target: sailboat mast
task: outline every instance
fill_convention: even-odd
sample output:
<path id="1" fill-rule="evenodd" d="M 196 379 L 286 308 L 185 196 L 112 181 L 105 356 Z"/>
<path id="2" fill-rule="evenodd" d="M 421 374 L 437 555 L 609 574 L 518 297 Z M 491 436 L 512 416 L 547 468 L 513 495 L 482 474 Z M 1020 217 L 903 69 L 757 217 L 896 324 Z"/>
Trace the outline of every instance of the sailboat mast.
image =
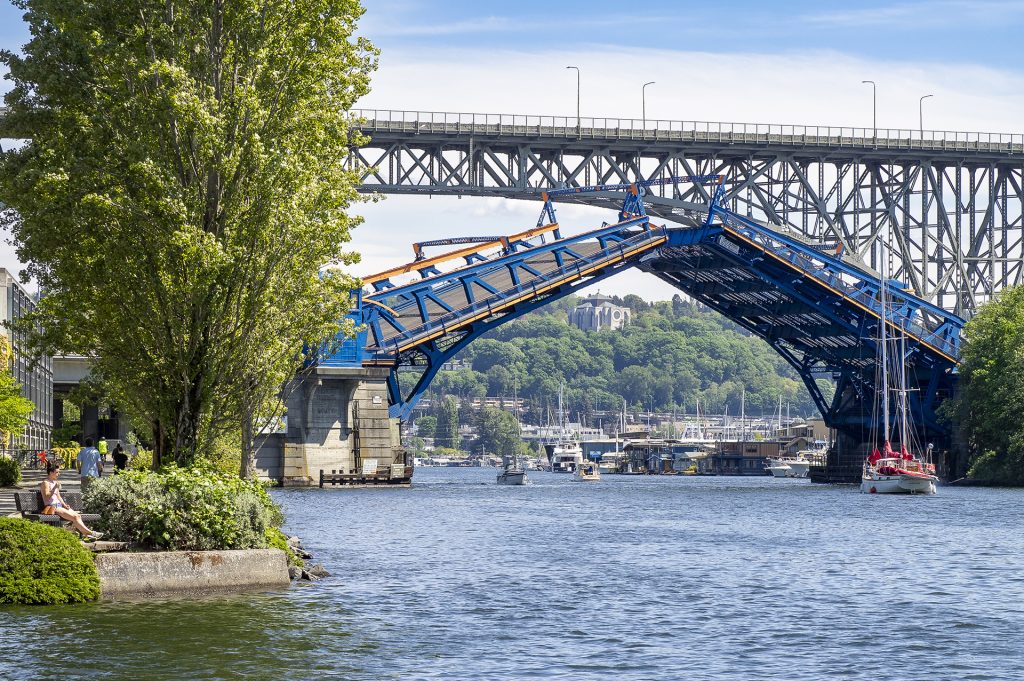
<path id="1" fill-rule="evenodd" d="M 900 362 L 899 369 L 901 412 L 900 419 L 901 447 L 910 450 L 907 439 L 908 435 L 908 410 L 906 364 L 906 351 L 905 349 L 906 337 L 905 329 L 901 328 L 900 345 Z"/>
<path id="2" fill-rule="evenodd" d="M 887 331 L 887 254 L 883 248 L 880 265 L 881 269 L 881 283 L 879 297 L 881 306 L 880 325 L 880 348 L 881 376 L 883 407 L 883 442 L 888 442 L 890 433 L 889 387 L 888 374 Z"/>

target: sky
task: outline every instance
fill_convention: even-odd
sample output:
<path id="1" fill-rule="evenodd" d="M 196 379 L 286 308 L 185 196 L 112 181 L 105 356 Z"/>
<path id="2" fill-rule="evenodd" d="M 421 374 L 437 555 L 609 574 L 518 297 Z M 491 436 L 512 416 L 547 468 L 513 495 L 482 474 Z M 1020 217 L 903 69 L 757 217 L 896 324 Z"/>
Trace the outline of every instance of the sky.
<path id="1" fill-rule="evenodd" d="M 366 0 L 360 32 L 382 50 L 371 91 L 357 106 L 368 109 L 568 115 L 576 114 L 576 75 L 565 66 L 579 66 L 582 116 L 640 117 L 642 83 L 655 80 L 645 93 L 648 119 L 871 126 L 872 98 L 866 79 L 877 81 L 878 127 L 917 128 L 919 96 L 933 94 L 924 104 L 925 129 L 1024 133 L 1024 0 L 927 0 L 916 2 L 741 1 L 720 3 L 656 0 L 641 3 L 560 1 Z M 412 242 L 427 238 L 522 231 L 534 225 L 540 207 L 532 202 L 491 198 L 393 197 L 354 208 L 366 221 L 355 232 L 351 247 L 364 257 L 352 272 L 365 275 L 410 260 Z M 601 292 L 668 299 L 675 290 L 649 275 L 630 271 L 601 282 Z M 17 51 L 29 36 L 19 11 L 7 0 L 0 0 L 0 48 Z M 601 224 L 609 212 L 565 205 L 558 210 L 563 233 L 581 232 Z M 10 245 L 0 245 L 0 265 L 16 270 L 20 266 Z"/>

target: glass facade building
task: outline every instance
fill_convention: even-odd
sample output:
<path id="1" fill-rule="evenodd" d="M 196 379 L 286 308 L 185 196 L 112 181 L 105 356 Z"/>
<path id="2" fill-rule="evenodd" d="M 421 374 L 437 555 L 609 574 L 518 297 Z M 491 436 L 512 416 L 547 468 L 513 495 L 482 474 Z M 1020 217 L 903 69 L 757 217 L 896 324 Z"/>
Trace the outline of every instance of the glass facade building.
<path id="1" fill-rule="evenodd" d="M 52 358 L 45 357 L 34 363 L 26 352 L 26 341 L 22 333 L 13 328 L 12 323 L 34 309 L 37 298 L 27 291 L 10 272 L 0 267 L 0 318 L 5 322 L 3 331 L 7 336 L 13 350 L 10 370 L 16 381 L 21 385 L 22 395 L 32 401 L 35 406 L 24 432 L 19 436 L 13 436 L 10 447 L 16 449 L 44 450 L 50 447 L 53 424 L 53 373 Z"/>

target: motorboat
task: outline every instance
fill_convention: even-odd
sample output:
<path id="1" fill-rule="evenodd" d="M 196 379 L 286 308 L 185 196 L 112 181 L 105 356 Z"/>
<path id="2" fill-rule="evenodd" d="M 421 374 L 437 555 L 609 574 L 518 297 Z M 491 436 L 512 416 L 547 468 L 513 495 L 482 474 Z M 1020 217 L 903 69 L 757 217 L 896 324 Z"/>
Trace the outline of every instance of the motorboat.
<path id="1" fill-rule="evenodd" d="M 591 482 L 598 481 L 602 478 L 597 463 L 592 461 L 584 461 L 577 466 L 574 472 L 574 479 L 580 481 L 584 481 Z"/>
<path id="2" fill-rule="evenodd" d="M 768 460 L 769 465 L 765 467 L 766 472 L 774 477 L 781 478 L 788 477 L 792 477 L 792 468 L 788 465 L 780 460 L 772 459 Z"/>
<path id="3" fill-rule="evenodd" d="M 505 457 L 503 470 L 497 474 L 497 485 L 523 485 L 528 482 L 528 478 L 525 469 L 519 465 L 518 457 Z"/>
<path id="4" fill-rule="evenodd" d="M 809 476 L 810 461 L 802 458 L 783 457 L 775 459 L 768 459 L 768 466 L 765 467 L 766 472 L 775 477 L 805 478 Z"/>
<path id="5" fill-rule="evenodd" d="M 581 446 L 575 442 L 566 442 L 556 444 L 553 449 L 551 457 L 551 472 L 558 473 L 574 473 L 583 462 L 583 455 Z"/>

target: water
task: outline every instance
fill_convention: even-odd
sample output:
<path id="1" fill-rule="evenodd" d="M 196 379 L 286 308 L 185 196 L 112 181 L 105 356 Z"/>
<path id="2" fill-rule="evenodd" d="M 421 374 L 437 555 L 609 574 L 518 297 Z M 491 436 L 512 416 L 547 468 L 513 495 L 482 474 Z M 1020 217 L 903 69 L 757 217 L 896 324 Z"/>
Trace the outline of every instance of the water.
<path id="1" fill-rule="evenodd" d="M 1024 564 L 1021 531 L 1024 491 L 944 488 L 934 498 L 880 497 L 791 479 L 606 477 L 598 484 L 577 483 L 564 476 L 531 472 L 531 487 L 496 487 L 493 469 L 419 469 L 413 490 L 276 490 L 293 530 L 335 576 L 283 592 L 196 600 L 0 610 L 0 677 L 16 679 L 519 679 L 1019 679 L 1024 661 Z"/>

